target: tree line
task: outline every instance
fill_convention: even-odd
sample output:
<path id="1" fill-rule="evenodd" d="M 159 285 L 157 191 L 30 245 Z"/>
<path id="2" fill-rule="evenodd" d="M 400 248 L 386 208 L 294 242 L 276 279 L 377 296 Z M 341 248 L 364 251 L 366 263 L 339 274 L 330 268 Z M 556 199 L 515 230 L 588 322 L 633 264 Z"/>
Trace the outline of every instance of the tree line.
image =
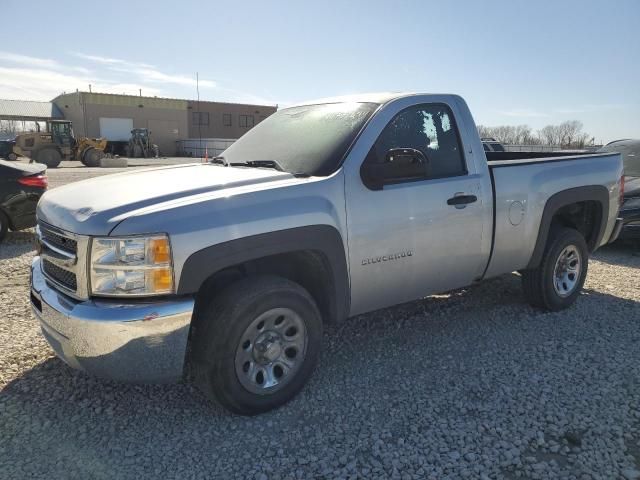
<path id="1" fill-rule="evenodd" d="M 19 126 L 17 121 L 13 120 L 0 120 L 0 133 L 4 134 L 7 136 L 15 136 L 19 130 Z"/>
<path id="2" fill-rule="evenodd" d="M 559 146 L 565 148 L 583 148 L 588 145 L 593 144 L 594 138 L 583 130 L 583 123 L 577 120 L 570 120 L 557 125 L 548 125 L 536 131 L 527 125 L 507 126 L 509 125 L 491 127 L 482 125 L 478 125 L 478 130 L 481 137 L 492 137 L 504 144 L 521 145 L 544 145 Z"/>

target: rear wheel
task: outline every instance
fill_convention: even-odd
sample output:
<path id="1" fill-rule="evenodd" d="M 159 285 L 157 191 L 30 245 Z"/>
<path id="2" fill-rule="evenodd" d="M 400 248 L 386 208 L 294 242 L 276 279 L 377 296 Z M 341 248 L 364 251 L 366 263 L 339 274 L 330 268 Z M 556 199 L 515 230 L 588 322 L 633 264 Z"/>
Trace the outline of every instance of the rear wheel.
<path id="1" fill-rule="evenodd" d="M 18 157 L 17 156 L 14 152 L 8 154 L 8 160 L 11 161 L 16 161 Z"/>
<path id="2" fill-rule="evenodd" d="M 285 403 L 298 393 L 313 372 L 321 348 L 322 334 L 322 322 L 320 313 L 313 299 L 307 291 L 299 285 L 281 277 L 271 276 L 259 276 L 242 280 L 230 287 L 213 300 L 196 324 L 194 331 L 194 365 L 197 384 L 208 397 L 214 399 L 233 412 L 250 415 L 268 411 Z"/>
<path id="3" fill-rule="evenodd" d="M 36 162 L 44 164 L 49 168 L 54 168 L 58 167 L 61 162 L 62 157 L 59 151 L 55 149 L 51 148 L 44 148 L 46 149 L 39 150 L 36 155 Z"/>
<path id="4" fill-rule="evenodd" d="M 8 230 L 9 222 L 8 218 L 1 210 L 0 212 L 0 242 L 2 242 L 5 237 Z"/>
<path id="5" fill-rule="evenodd" d="M 588 268 L 588 249 L 584 237 L 575 229 L 559 227 L 552 230 L 549 237 L 541 263 L 537 268 L 522 271 L 522 283 L 525 296 L 529 303 L 536 307 L 552 311 L 557 311 L 567 308 L 575 302 L 585 282 Z"/>

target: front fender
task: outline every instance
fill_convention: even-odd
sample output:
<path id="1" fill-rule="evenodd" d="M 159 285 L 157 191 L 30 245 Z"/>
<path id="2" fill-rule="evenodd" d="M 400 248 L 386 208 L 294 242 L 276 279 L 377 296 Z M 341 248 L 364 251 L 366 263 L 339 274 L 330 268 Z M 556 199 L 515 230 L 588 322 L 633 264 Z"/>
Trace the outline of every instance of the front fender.
<path id="1" fill-rule="evenodd" d="M 180 295 L 195 294 L 209 277 L 226 268 L 249 261 L 273 255 L 301 251 L 311 251 L 320 252 L 327 259 L 331 272 L 336 309 L 336 318 L 341 319 L 348 317 L 349 301 L 349 282 L 347 264 L 342 237 L 335 227 L 328 225 L 311 225 L 270 232 L 236 239 L 204 248 L 191 254 L 184 263 L 178 284 L 177 293 Z"/>

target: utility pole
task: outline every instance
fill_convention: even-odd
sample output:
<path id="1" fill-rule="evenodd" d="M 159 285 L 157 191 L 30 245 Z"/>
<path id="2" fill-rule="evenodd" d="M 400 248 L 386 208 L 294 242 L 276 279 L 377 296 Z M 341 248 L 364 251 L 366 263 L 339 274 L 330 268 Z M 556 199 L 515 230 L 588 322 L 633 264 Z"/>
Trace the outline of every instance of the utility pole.
<path id="1" fill-rule="evenodd" d="M 200 111 L 200 107 L 199 84 L 199 74 L 200 73 L 196 72 L 196 77 L 197 99 L 197 106 L 198 114 L 197 116 L 198 120 L 199 142 L 199 149 L 201 162 L 202 164 L 203 154 L 202 143 L 201 124 L 202 116 Z"/>

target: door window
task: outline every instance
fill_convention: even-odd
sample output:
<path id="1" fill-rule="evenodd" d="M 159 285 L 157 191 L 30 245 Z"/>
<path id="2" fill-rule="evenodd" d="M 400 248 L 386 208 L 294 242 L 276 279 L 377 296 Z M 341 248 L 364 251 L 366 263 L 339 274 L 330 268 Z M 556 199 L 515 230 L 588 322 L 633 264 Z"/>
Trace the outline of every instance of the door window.
<path id="1" fill-rule="evenodd" d="M 382 183 L 396 183 L 407 181 L 465 175 L 467 172 L 458 132 L 453 115 L 449 107 L 443 104 L 425 104 L 407 108 L 395 116 L 385 128 L 370 151 L 365 161 L 365 169 L 376 175 L 387 176 L 386 182 L 383 178 Z M 404 170 L 400 175 L 396 175 L 395 168 Z M 367 172 L 363 170 L 363 178 L 367 184 Z M 384 168 L 374 168 L 377 166 L 384 166 Z M 374 169 L 366 169 L 367 165 Z M 409 169 L 406 164 L 412 164 Z"/>

